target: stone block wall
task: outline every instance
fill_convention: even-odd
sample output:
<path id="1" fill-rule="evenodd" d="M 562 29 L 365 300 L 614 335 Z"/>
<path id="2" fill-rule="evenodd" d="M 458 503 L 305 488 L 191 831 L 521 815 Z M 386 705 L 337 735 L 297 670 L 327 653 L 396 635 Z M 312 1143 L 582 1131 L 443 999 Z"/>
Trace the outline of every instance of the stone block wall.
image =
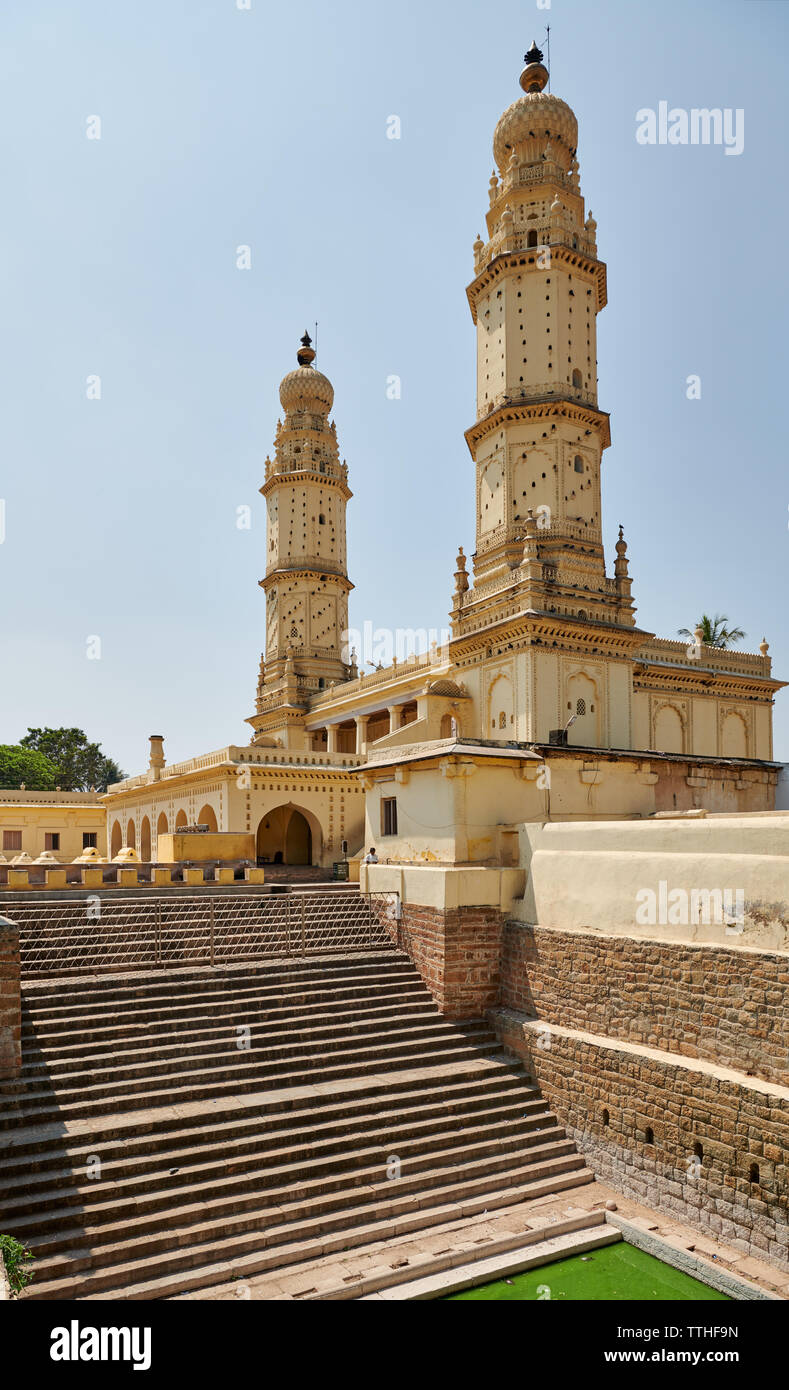
<path id="1" fill-rule="evenodd" d="M 554 1023 L 713 1062 L 747 1074 L 789 1086 L 789 958 L 786 954 L 622 937 L 536 927 L 509 921 L 502 930 L 501 1005 Z"/>
<path id="2" fill-rule="evenodd" d="M 401 920 L 392 924 L 392 936 L 396 945 L 407 952 L 419 970 L 442 1012 L 452 1018 L 479 1018 L 497 1003 L 499 995 L 499 977 L 503 915 L 497 908 L 482 906 L 466 906 L 447 910 L 403 902 Z"/>
<path id="3" fill-rule="evenodd" d="M 789 1269 L 789 1093 L 775 1084 L 745 1077 L 700 1060 L 682 1060 L 656 1050 L 559 1027 L 506 1010 L 494 1013 L 498 1034 L 507 1047 L 519 1055 L 596 1174 L 624 1194 L 708 1232 L 743 1251 Z"/>
<path id="4" fill-rule="evenodd" d="M 0 1079 L 10 1079 L 18 1076 L 21 1066 L 21 1007 L 19 933 L 16 925 L 0 917 Z"/>

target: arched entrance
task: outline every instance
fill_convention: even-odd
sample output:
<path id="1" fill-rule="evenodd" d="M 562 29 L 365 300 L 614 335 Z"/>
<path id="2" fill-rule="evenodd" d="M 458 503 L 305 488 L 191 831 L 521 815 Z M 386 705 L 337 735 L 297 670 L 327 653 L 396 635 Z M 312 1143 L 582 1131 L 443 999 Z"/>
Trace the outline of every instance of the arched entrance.
<path id="1" fill-rule="evenodd" d="M 310 865 L 313 861 L 312 829 L 306 816 L 295 807 L 287 805 L 276 808 L 262 817 L 257 830 L 257 858 L 259 863 L 279 863 L 293 865 Z"/>
<path id="2" fill-rule="evenodd" d="M 198 817 L 198 824 L 203 824 L 208 826 L 210 831 L 216 832 L 218 828 L 216 813 L 208 803 L 200 810 Z"/>
<path id="3" fill-rule="evenodd" d="M 151 859 L 151 824 L 147 815 L 142 818 L 140 833 L 140 857 L 143 862 L 149 862 Z"/>
<path id="4" fill-rule="evenodd" d="M 123 845 L 122 827 L 116 819 L 113 823 L 111 835 L 111 848 L 110 852 L 112 858 L 118 855 Z"/>

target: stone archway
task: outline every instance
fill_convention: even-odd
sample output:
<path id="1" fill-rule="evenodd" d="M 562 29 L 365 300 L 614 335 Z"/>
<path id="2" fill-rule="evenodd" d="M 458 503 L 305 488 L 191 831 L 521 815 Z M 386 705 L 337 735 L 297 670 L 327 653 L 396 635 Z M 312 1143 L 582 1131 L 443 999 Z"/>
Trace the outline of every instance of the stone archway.
<path id="1" fill-rule="evenodd" d="M 123 836 L 121 824 L 117 819 L 112 824 L 110 853 L 111 858 L 115 858 L 120 852 L 123 845 Z"/>
<path id="2" fill-rule="evenodd" d="M 151 858 L 151 826 L 149 818 L 146 814 L 142 819 L 140 830 L 140 857 L 143 862 L 150 862 Z"/>
<path id="3" fill-rule="evenodd" d="M 313 827 L 307 814 L 291 804 L 279 806 L 263 815 L 258 826 L 256 840 L 257 859 L 259 863 L 279 863 L 289 865 L 311 865 L 313 861 Z"/>
<path id="4" fill-rule="evenodd" d="M 210 831 L 215 832 L 218 830 L 218 826 L 216 814 L 212 806 L 207 803 L 200 811 L 198 817 L 198 824 L 203 824 L 208 825 Z"/>

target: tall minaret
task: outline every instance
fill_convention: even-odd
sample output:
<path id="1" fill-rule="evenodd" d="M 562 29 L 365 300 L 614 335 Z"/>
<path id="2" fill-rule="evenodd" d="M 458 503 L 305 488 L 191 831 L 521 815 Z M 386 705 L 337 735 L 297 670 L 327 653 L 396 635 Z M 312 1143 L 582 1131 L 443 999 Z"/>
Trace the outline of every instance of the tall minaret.
<path id="1" fill-rule="evenodd" d="M 306 332 L 297 353 L 298 367 L 283 378 L 279 394 L 285 417 L 277 426 L 274 459 L 266 458 L 265 484 L 259 489 L 267 502 L 267 540 L 266 575 L 260 582 L 266 596 L 266 642 L 257 687 L 258 715 L 281 704 L 300 705 L 331 682 L 348 680 L 351 669 L 343 659 L 343 634 L 348 630 L 347 597 L 352 587 L 346 569 L 346 505 L 352 494 L 347 483 L 347 465 L 339 460 L 335 425 L 328 420 L 335 396 L 330 380 L 314 367 L 315 351 Z M 254 728 L 261 730 L 272 722 L 254 719 Z"/>
<path id="2" fill-rule="evenodd" d="M 540 50 L 533 43 L 519 82 L 524 92 L 503 114 L 494 133 L 494 155 L 498 170 L 490 179 L 486 242 L 478 237 L 474 247 L 475 277 L 467 293 L 477 333 L 477 422 L 465 433 L 476 468 L 476 551 L 473 561 L 475 587 L 462 602 L 470 617 L 478 597 L 524 579 L 520 568 L 527 559 L 531 606 L 583 615 L 632 624 L 631 609 L 606 578 L 601 525 L 601 456 L 610 441 L 608 417 L 597 404 L 596 315 L 606 302 L 606 268 L 597 256 L 595 220 L 585 212 L 576 157 L 577 121 L 568 104 L 545 90 L 548 78 Z M 537 533 L 525 546 L 527 527 Z"/>

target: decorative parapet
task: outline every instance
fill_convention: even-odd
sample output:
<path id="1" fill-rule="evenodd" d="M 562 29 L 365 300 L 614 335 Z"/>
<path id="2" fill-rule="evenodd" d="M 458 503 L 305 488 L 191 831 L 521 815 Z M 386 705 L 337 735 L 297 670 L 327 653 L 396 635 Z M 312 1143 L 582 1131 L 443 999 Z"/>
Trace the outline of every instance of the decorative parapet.
<path id="1" fill-rule="evenodd" d="M 768 656 L 717 648 L 702 643 L 698 648 L 693 643 L 655 638 L 644 645 L 637 654 L 637 662 L 682 666 L 691 670 L 705 668 L 730 673 L 770 678 L 771 662 Z"/>
<path id="2" fill-rule="evenodd" d="M 215 752 L 172 764 L 162 771 L 162 776 L 156 785 L 160 787 L 169 780 L 224 767 L 232 769 L 240 765 L 258 764 L 268 766 L 286 765 L 290 768 L 325 766 L 329 768 L 339 768 L 354 765 L 362 760 L 355 755 L 348 754 L 306 751 L 302 753 L 295 753 L 290 750 L 260 747 L 230 745 Z M 144 787 L 152 787 L 146 773 L 113 785 L 108 788 L 107 796 L 125 793 Z"/>
<path id="3" fill-rule="evenodd" d="M 437 653 L 425 652 L 413 655 L 405 660 L 357 678 L 321 692 L 310 698 L 310 710 L 312 715 L 321 710 L 322 706 L 332 703 L 340 694 L 344 697 L 375 690 L 376 687 L 390 685 L 394 679 L 408 676 L 423 669 L 435 667 L 442 667 L 447 664 L 437 659 Z"/>
<path id="4" fill-rule="evenodd" d="M 597 409 L 597 393 L 558 381 L 521 387 L 510 386 L 502 390 L 478 409 L 477 418 L 480 419 L 504 404 L 568 400 L 590 406 Z"/>

